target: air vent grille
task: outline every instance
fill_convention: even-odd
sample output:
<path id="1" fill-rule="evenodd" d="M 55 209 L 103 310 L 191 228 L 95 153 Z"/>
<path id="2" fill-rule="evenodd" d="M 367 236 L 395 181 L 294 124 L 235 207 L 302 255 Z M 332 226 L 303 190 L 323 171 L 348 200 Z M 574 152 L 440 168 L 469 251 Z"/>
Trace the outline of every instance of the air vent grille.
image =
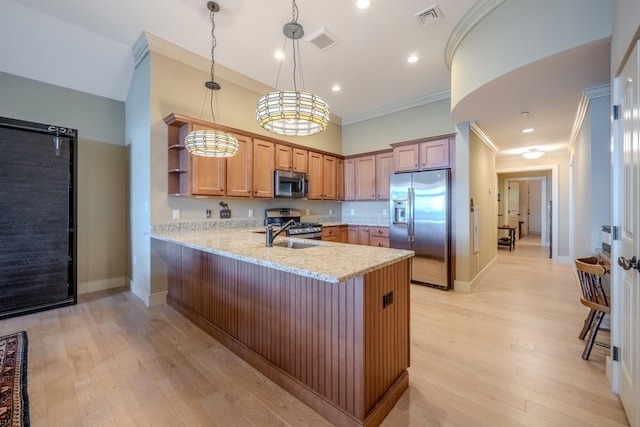
<path id="1" fill-rule="evenodd" d="M 423 26 L 426 26 L 432 23 L 441 19 L 442 18 L 442 14 L 438 6 L 435 4 L 414 14 L 420 21 Z"/>
<path id="2" fill-rule="evenodd" d="M 321 27 L 321 28 L 311 34 L 304 39 L 310 42 L 317 47 L 322 51 L 324 51 L 337 44 L 338 40 L 334 35 L 327 31 L 325 27 Z"/>

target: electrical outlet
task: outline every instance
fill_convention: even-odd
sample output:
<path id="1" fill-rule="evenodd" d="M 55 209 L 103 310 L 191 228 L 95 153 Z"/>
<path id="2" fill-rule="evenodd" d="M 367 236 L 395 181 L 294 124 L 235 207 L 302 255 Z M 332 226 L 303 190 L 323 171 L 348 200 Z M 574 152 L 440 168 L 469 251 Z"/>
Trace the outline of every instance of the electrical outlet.
<path id="1" fill-rule="evenodd" d="M 211 218 L 211 211 L 212 210 L 209 209 L 205 210 L 205 218 L 207 218 L 207 219 Z"/>
<path id="2" fill-rule="evenodd" d="M 172 214 L 173 219 L 180 219 L 180 209 L 173 209 Z"/>
<path id="3" fill-rule="evenodd" d="M 350 215 L 354 215 L 355 214 L 355 210 L 354 209 L 350 209 Z"/>
<path id="4" fill-rule="evenodd" d="M 387 209 L 383 209 L 382 214 L 383 212 L 383 216 L 387 216 L 388 212 Z"/>
<path id="5" fill-rule="evenodd" d="M 254 216 L 254 209 L 248 209 L 248 217 L 251 218 Z"/>

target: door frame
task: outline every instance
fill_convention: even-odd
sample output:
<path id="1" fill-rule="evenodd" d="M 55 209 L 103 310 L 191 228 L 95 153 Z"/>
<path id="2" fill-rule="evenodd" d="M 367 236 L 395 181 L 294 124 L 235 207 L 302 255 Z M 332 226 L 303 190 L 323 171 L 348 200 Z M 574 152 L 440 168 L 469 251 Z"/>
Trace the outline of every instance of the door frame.
<path id="1" fill-rule="evenodd" d="M 534 172 L 547 171 L 551 170 L 552 176 L 552 192 L 551 199 L 554 203 L 552 211 L 551 220 L 552 240 L 551 244 L 552 248 L 552 262 L 558 262 L 558 236 L 559 238 L 558 229 L 559 221 L 558 210 L 559 188 L 558 178 L 559 172 L 559 168 L 558 164 L 549 164 L 547 165 L 540 165 L 525 167 L 518 167 L 497 169 L 495 174 L 503 174 L 527 172 L 532 172 L 531 176 L 535 176 Z M 544 207 L 541 214 L 546 217 L 547 213 L 546 206 L 546 200 L 543 200 Z M 546 236 L 547 232 L 548 226 L 547 226 L 544 233 Z M 541 235 L 541 242 L 543 237 Z M 509 180 L 515 180 L 510 178 Z M 545 188 L 546 193 L 546 185 Z"/>

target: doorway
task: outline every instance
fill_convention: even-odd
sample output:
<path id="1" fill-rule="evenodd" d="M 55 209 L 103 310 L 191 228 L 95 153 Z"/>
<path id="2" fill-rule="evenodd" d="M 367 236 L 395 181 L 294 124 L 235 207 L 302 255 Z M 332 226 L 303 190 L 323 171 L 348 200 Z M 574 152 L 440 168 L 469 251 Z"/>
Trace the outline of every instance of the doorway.
<path id="1" fill-rule="evenodd" d="M 529 231 L 532 225 L 540 228 L 539 246 L 548 248 L 548 255 L 554 262 L 558 262 L 558 224 L 559 220 L 557 209 L 551 209 L 551 204 L 554 200 L 558 200 L 559 191 L 558 174 L 558 165 L 537 165 L 539 166 L 496 169 L 498 186 L 500 193 L 498 209 L 498 224 L 504 223 L 508 208 L 508 188 L 503 184 L 507 181 L 520 183 L 530 181 L 538 181 L 540 185 L 539 213 L 534 217 L 529 210 Z M 529 198 L 530 206 L 533 198 Z M 533 197 L 534 203 L 537 198 Z"/>

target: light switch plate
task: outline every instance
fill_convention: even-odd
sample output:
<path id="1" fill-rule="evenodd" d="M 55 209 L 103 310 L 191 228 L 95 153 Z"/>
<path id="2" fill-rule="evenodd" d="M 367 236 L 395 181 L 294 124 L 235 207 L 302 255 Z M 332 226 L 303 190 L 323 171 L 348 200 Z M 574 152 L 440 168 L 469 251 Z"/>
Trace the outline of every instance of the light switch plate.
<path id="1" fill-rule="evenodd" d="M 173 209 L 172 213 L 173 219 L 180 219 L 180 209 Z"/>

